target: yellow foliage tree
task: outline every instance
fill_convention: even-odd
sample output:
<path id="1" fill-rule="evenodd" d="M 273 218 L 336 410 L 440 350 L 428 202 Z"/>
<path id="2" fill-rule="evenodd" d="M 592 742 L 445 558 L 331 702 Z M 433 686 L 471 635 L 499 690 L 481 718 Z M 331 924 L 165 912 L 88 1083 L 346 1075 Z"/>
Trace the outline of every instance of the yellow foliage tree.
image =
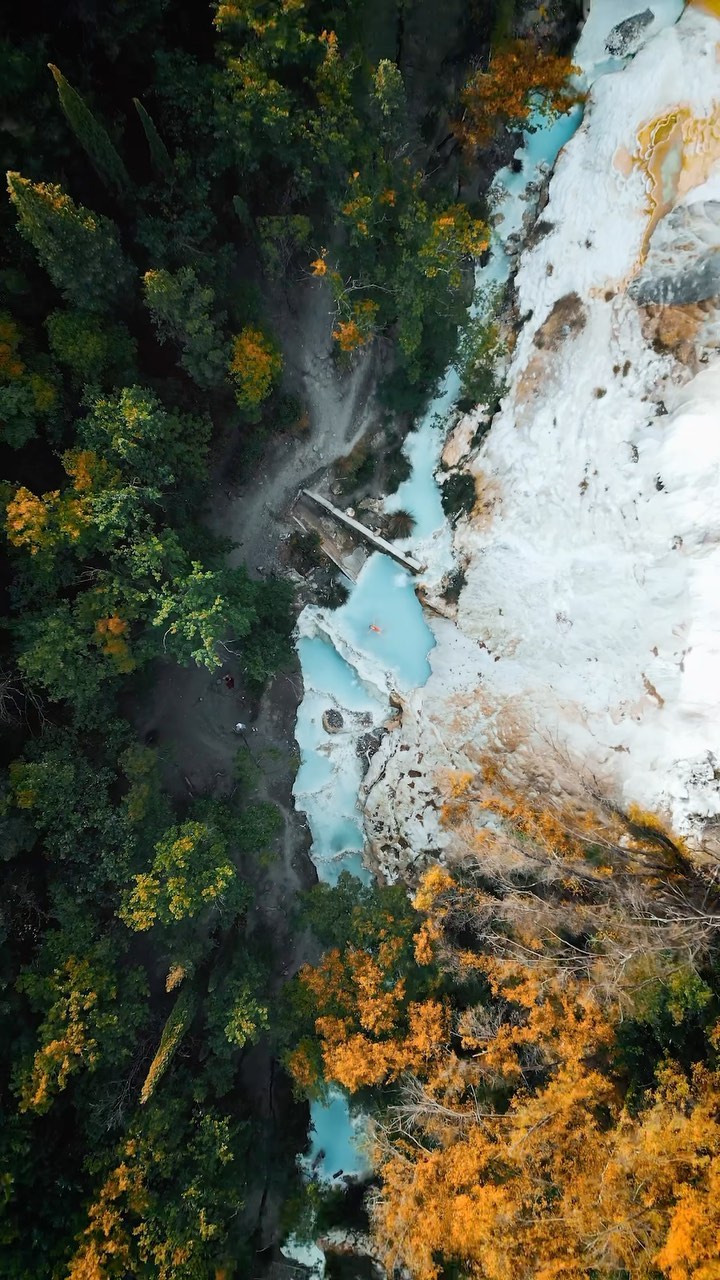
<path id="1" fill-rule="evenodd" d="M 277 348 L 270 338 L 257 327 L 247 325 L 234 339 L 232 347 L 232 357 L 229 369 L 230 376 L 235 385 L 236 402 L 251 420 L 257 420 L 261 404 L 268 398 L 282 371 L 282 358 Z"/>
<path id="2" fill-rule="evenodd" d="M 366 298 L 352 303 L 349 317 L 343 320 L 339 320 L 332 334 L 342 352 L 348 354 L 366 345 L 371 341 L 375 331 L 375 321 L 378 310 L 378 304 L 372 300 Z"/>
<path id="3" fill-rule="evenodd" d="M 8 503 L 6 509 L 6 529 L 9 541 L 15 547 L 27 549 L 33 556 L 52 543 L 53 537 L 50 527 L 51 512 L 59 497 L 59 490 L 46 494 L 41 499 L 24 486 L 20 486 Z"/>
<path id="4" fill-rule="evenodd" d="M 379 1085 L 396 1078 L 406 1070 L 420 1068 L 427 1058 L 435 1055 L 450 1033 L 449 1012 L 442 1002 L 434 999 L 414 1001 L 408 999 L 404 980 L 394 976 L 395 964 L 403 942 L 390 936 L 381 942 L 376 956 L 364 949 L 352 946 L 342 952 L 337 948 L 330 949 L 317 967 L 305 966 L 298 977 L 311 999 L 316 1012 L 315 1028 L 320 1044 L 324 1078 L 352 1091 L 367 1085 Z M 297 1085 L 306 1089 L 314 1077 L 314 1067 L 306 1046 L 301 1045 L 288 1061 Z"/>
<path id="5" fill-rule="evenodd" d="M 21 339 L 18 327 L 9 315 L 4 314 L 0 316 L 0 380 L 12 381 L 21 378 L 26 367 L 19 355 L 18 349 Z"/>
<path id="6" fill-rule="evenodd" d="M 712 1024 L 713 992 L 691 965 L 694 956 L 713 958 L 712 933 L 720 917 L 712 885 L 700 880 L 684 845 L 657 816 L 630 807 L 627 813 L 581 786 L 573 804 L 539 781 L 525 791 L 505 779 L 490 759 L 480 771 L 450 774 L 444 781 L 446 827 L 467 843 L 462 875 L 433 864 L 420 879 L 412 904 L 422 918 L 399 967 L 391 930 L 371 955 L 356 946 L 334 949 L 300 977 L 315 1012 L 315 1035 L 300 1043 L 290 1064 L 299 1087 L 315 1089 L 320 1078 L 349 1090 L 393 1084 L 393 1093 L 374 1126 L 377 1184 L 370 1203 L 374 1238 L 390 1274 L 402 1267 L 417 1280 L 435 1280 L 451 1269 L 473 1280 L 646 1280 L 720 1280 L 720 1070 L 720 1022 Z M 451 998 L 411 1000 L 416 966 L 441 965 L 451 982 Z M 652 1055 L 648 1078 L 633 1092 L 646 1067 L 629 1066 L 648 1044 Z M 693 1028 L 690 1052 L 678 1029 L 683 1025 Z M 627 1015 L 637 1029 L 622 1039 Z"/>
<path id="7" fill-rule="evenodd" d="M 424 1071 L 405 1088 L 403 1101 L 394 1109 L 400 1123 L 385 1127 L 376 1151 L 381 1184 L 373 1206 L 374 1231 L 389 1268 L 404 1264 L 416 1280 L 437 1280 L 444 1261 L 455 1261 L 468 1276 L 484 1280 L 584 1280 L 623 1273 L 638 1279 L 660 1271 L 671 1280 L 716 1280 L 720 1221 L 720 1076 L 700 1066 L 689 1076 L 672 1065 L 663 1070 L 649 1106 L 636 1115 L 623 1106 L 621 1089 L 606 1065 L 614 1029 L 587 983 L 491 961 L 487 972 L 494 994 L 501 999 L 499 1020 L 493 1023 L 485 1009 L 470 1012 L 460 1023 L 461 1046 L 472 1056 L 457 1055 L 440 1044 L 424 1058 Z M 492 1103 L 510 1093 L 510 1105 Z"/>
<path id="8" fill-rule="evenodd" d="M 135 665 L 125 634 L 128 629 L 128 622 L 116 614 L 106 617 L 100 617 L 95 624 L 95 629 L 102 651 L 113 660 L 115 666 L 119 672 L 127 673 L 133 670 Z"/>

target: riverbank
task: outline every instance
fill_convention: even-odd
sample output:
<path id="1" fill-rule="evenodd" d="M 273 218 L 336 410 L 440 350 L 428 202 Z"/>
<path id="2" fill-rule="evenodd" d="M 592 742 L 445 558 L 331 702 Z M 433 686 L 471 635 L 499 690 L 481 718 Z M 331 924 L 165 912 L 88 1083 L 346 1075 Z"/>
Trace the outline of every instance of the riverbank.
<path id="1" fill-rule="evenodd" d="M 342 865 L 354 869 L 363 842 L 333 846 L 337 825 L 325 821 L 329 809 L 348 820 L 353 804 L 353 787 L 359 775 L 353 750 L 356 728 L 353 718 L 359 688 L 381 697 L 375 712 L 377 729 L 388 706 L 381 701 L 393 685 L 402 688 L 403 675 L 415 688 L 403 704 L 402 727 L 395 721 L 394 731 L 385 734 L 361 794 L 366 802 L 365 831 L 371 842 L 372 868 L 389 879 L 399 876 L 413 881 L 418 867 L 440 856 L 451 837 L 443 829 L 438 815 L 443 801 L 442 780 L 450 770 L 475 768 L 483 740 L 482 722 L 492 727 L 491 709 L 479 681 L 489 682 L 497 658 L 474 628 L 469 638 L 448 620 L 433 621 L 430 644 L 403 620 L 391 619 L 376 653 L 373 648 L 375 625 L 366 616 L 360 629 L 344 620 L 341 611 L 329 618 L 321 611 L 310 609 L 300 622 L 305 640 L 328 644 L 327 672 L 318 672 L 314 650 L 306 700 L 309 719 L 314 715 L 315 738 L 301 715 L 299 732 L 309 754 L 319 738 L 318 710 L 325 695 L 345 728 L 321 744 L 324 762 L 311 789 L 306 783 L 297 801 L 307 808 L 315 841 L 314 855 L 323 878 L 333 879 Z M 521 179 L 508 175 L 508 203 L 500 229 L 494 265 L 486 277 L 491 285 L 508 276 L 510 268 L 503 241 L 514 236 L 512 258 L 516 257 L 533 218 L 518 198 L 521 188 L 536 180 L 526 157 Z M 605 41 L 617 21 L 624 22 L 628 14 L 596 4 L 592 27 L 579 46 L 589 79 L 623 69 L 623 59 L 604 54 Z M 529 151 L 539 169 L 540 182 L 580 122 L 580 111 L 572 118 L 531 136 Z M 491 592 L 483 581 L 481 559 L 475 595 L 483 601 L 483 618 L 508 611 L 496 604 L 513 590 L 514 577 L 506 562 L 504 581 L 494 581 Z M 430 654 L 433 687 L 427 704 L 423 678 L 408 679 L 408 670 L 422 645 L 425 660 L 436 639 L 438 648 Z M 565 260 L 536 247 L 534 252 L 542 259 L 546 281 L 558 274 L 558 262 L 562 262 L 563 281 L 576 261 L 568 250 Z M 471 550 L 486 537 L 481 513 L 476 511 L 477 523 L 461 521 L 462 546 Z M 477 438 L 469 447 L 475 430 L 467 431 L 465 468 L 476 478 L 480 497 L 482 477 Z M 419 556 L 418 535 L 442 543 L 441 529 L 447 527 L 441 515 L 441 524 L 417 531 L 401 545 Z M 525 290 L 521 311 L 527 312 L 549 290 L 558 293 L 558 284 L 541 284 L 535 276 L 536 296 Z M 668 5 L 648 33 L 648 38 L 673 23 L 678 14 Z M 437 490 L 430 468 L 430 487 L 417 508 L 424 516 Z M 601 391 L 592 394 L 596 416 L 601 410 L 609 378 L 598 379 Z M 509 754 L 516 748 L 509 717 L 500 747 Z M 500 416 L 507 421 L 503 442 L 508 456 L 514 456 L 509 412 Z M 516 482 L 513 497 L 520 500 L 530 480 L 524 470 Z M 372 572 L 367 565 L 349 604 L 361 605 L 363 576 Z M 521 639 L 532 645 L 534 632 L 527 617 Z M 526 406 L 514 422 L 515 430 L 526 425 L 530 411 Z M 408 490 L 392 500 L 412 510 Z M 328 678 L 340 659 L 343 669 L 341 682 Z M 555 239 L 561 236 L 568 217 L 564 204 Z M 568 323 L 566 339 L 569 344 L 582 327 Z M 531 312 L 524 317 L 531 334 L 538 329 Z M 395 621 L 397 638 L 396 657 L 389 656 Z M 538 390 L 527 386 L 525 399 L 531 402 Z M 435 687 L 441 689 L 442 709 L 438 714 Z M 564 534 L 565 546 L 573 547 L 569 529 Z M 587 351 L 583 367 L 592 368 L 592 357 Z M 401 597 L 399 579 L 394 585 L 397 603 Z M 542 479 L 542 459 L 538 459 L 536 475 Z M 551 379 L 550 392 L 557 396 L 556 380 Z M 553 606 L 558 592 L 550 592 L 549 604 Z M 611 343 L 612 358 L 623 367 Z M 588 483 L 579 489 L 581 503 Z M 567 155 L 561 167 L 567 174 Z M 552 219 L 545 235 L 554 229 Z M 543 351 L 549 344 L 538 342 Z"/>
<path id="2" fill-rule="evenodd" d="M 462 856 L 463 840 L 438 821 L 444 778 L 499 768 L 515 795 L 551 787 L 556 802 L 581 815 L 584 792 L 602 793 L 612 805 L 652 813 L 685 839 L 700 860 L 717 855 L 717 601 L 713 590 L 717 451 L 711 417 L 718 374 L 717 311 L 712 282 L 699 283 L 717 248 L 717 144 L 706 131 L 717 110 L 718 68 L 711 56 L 718 20 L 698 6 L 666 6 L 635 35 L 626 69 L 603 60 L 604 34 L 597 19 L 578 47 L 596 79 L 580 131 L 564 151 L 551 181 L 543 231 L 522 256 L 517 282 L 518 310 L 525 318 L 512 357 L 506 398 L 489 434 L 469 450 L 463 465 L 479 496 L 474 511 L 459 523 L 454 542 L 466 574 L 455 621 L 434 624 L 433 678 L 407 704 L 402 731 L 384 743 L 368 780 L 367 820 L 380 850 L 434 848 L 449 860 Z M 383 859 L 387 874 L 414 876 L 418 868 L 404 856 Z M 421 776 L 408 785 L 405 765 L 408 755 L 423 756 Z M 665 148 L 661 122 L 684 120 Z"/>

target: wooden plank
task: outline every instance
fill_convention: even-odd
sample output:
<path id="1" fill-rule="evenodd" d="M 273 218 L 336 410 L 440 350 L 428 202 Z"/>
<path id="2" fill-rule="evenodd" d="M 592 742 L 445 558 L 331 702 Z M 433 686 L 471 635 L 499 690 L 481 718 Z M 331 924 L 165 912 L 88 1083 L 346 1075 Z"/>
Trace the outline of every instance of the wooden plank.
<path id="1" fill-rule="evenodd" d="M 318 494 L 304 489 L 302 493 L 340 522 L 352 530 L 372 546 L 390 557 L 414 575 L 424 572 L 424 566 L 410 556 L 404 554 L 379 535 L 374 533 L 353 517 L 335 507 L 330 501 Z"/>

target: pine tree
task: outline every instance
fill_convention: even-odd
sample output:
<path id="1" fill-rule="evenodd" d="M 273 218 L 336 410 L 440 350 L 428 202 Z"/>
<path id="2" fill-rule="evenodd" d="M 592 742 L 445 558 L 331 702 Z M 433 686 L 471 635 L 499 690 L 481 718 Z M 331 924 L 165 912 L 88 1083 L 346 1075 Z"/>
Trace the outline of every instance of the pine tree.
<path id="1" fill-rule="evenodd" d="M 155 330 L 161 342 L 174 341 L 182 348 L 179 364 L 201 388 L 210 388 L 224 385 L 231 352 L 222 331 L 225 314 L 215 310 L 215 296 L 212 288 L 202 285 L 192 267 L 183 267 L 174 274 L 165 270 L 148 271 L 144 276 L 145 302 L 151 314 Z"/>
<path id="2" fill-rule="evenodd" d="M 98 312 L 110 310 L 128 293 L 131 269 L 123 254 L 115 225 L 108 219 L 74 203 L 58 184 L 35 183 L 16 172 L 9 172 L 7 176 L 9 196 L 17 211 L 19 231 L 32 245 L 41 263 L 67 301 L 84 310 Z"/>
<path id="3" fill-rule="evenodd" d="M 159 176 L 167 180 L 171 177 L 173 168 L 171 158 L 166 146 L 159 133 L 152 118 L 137 98 L 133 98 L 133 102 L 136 109 L 147 140 L 152 162 Z"/>
<path id="4" fill-rule="evenodd" d="M 49 62 L 49 67 L 57 85 L 60 102 L 70 125 L 77 138 L 103 182 L 121 192 L 128 188 L 130 181 L 123 162 L 106 131 L 93 114 L 80 96 L 67 81 L 57 66 Z"/>

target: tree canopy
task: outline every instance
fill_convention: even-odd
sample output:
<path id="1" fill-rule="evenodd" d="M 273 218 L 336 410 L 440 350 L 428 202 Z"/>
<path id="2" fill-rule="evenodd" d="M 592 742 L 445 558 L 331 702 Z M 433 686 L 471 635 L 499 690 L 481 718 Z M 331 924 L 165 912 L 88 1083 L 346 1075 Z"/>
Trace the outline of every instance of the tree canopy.
<path id="1" fill-rule="evenodd" d="M 297 1039 L 287 1058 L 298 1087 L 312 1097 L 330 1083 L 371 1101 L 373 1156 L 378 1183 L 370 1202 L 374 1245 L 390 1271 L 401 1266 L 419 1280 L 434 1280 L 457 1269 L 484 1280 L 663 1276 L 671 1280 L 707 1280 L 714 1274 L 718 1219 L 717 1182 L 720 1171 L 720 995 L 715 884 L 657 817 L 631 809 L 626 814 L 582 790 L 562 808 L 555 793 L 508 784 L 497 761 L 488 760 L 482 772 L 448 778 L 443 819 L 465 853 L 453 872 L 434 864 L 419 877 L 411 911 L 394 916 L 392 890 L 374 890 L 380 909 L 367 919 L 367 890 L 349 881 L 313 892 L 310 913 L 334 945 L 317 964 L 301 970 L 292 994 Z"/>
<path id="2" fill-rule="evenodd" d="M 443 960 L 415 960 L 426 912 L 399 889 L 357 891 L 347 882 L 311 897 L 305 916 L 328 953 L 278 1000 L 284 958 L 257 902 L 282 825 L 272 779 L 253 802 L 231 779 L 199 796 L 189 778 L 172 784 L 174 743 L 138 726 L 156 681 L 183 664 L 217 674 L 228 657 L 251 706 L 288 659 L 294 619 L 292 586 L 242 566 L 242 551 L 210 533 L 207 506 L 234 467 L 253 488 L 262 453 L 288 449 L 292 424 L 308 421 L 286 319 L 309 295 L 337 349 L 327 377 L 339 376 L 378 340 L 393 348 L 396 398 L 427 398 L 463 319 L 473 261 L 488 241 L 484 215 L 457 153 L 440 155 L 437 143 L 459 111 L 452 60 L 488 59 L 488 22 L 469 5 L 450 24 L 429 5 L 278 0 L 171 6 L 162 0 L 111 3 L 36 9 L 11 8 L 0 50 L 7 199 L 0 206 L 0 512 L 6 552 L 0 634 L 0 1250 L 7 1280 L 105 1280 L 113 1275 L 163 1280 L 210 1280 L 256 1273 L 267 1216 L 276 1237 L 284 1228 L 279 1209 L 299 1179 L 296 1158 L 308 1117 L 293 1101 L 278 1057 L 287 1043 L 295 1078 L 316 1095 L 331 1078 L 349 1089 L 399 1085 L 409 1071 L 428 1081 L 446 1060 L 454 1007 Z M 674 999 L 701 1021 L 702 992 L 687 985 Z M 637 1061 L 641 1021 L 623 1042 L 624 1062 Z M 647 1015 L 660 1042 L 672 1013 L 654 1007 Z M 431 45 L 431 74 L 416 74 L 416 52 Z M 271 1086 L 258 1088 L 254 1060 L 266 1064 Z"/>

